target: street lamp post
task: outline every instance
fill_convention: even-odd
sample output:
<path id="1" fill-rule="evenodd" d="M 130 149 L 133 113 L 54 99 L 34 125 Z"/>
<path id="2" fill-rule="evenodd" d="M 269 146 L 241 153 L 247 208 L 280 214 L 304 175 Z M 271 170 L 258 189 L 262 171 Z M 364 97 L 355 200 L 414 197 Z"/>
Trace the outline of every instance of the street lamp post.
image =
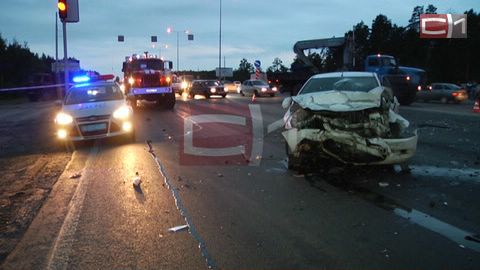
<path id="1" fill-rule="evenodd" d="M 219 64 L 219 79 L 221 82 L 222 76 L 222 71 L 221 60 L 222 42 L 222 0 L 219 0 L 220 7 L 219 26 L 219 60 L 218 58 Z"/>
<path id="2" fill-rule="evenodd" d="M 178 31 L 174 30 L 170 27 L 167 28 L 167 33 L 171 34 L 169 33 L 175 32 L 176 34 L 176 59 L 177 65 L 176 63 L 177 69 L 176 67 L 177 73 L 179 70 L 179 34 L 182 33 L 189 34 L 189 31 L 187 30 Z"/>

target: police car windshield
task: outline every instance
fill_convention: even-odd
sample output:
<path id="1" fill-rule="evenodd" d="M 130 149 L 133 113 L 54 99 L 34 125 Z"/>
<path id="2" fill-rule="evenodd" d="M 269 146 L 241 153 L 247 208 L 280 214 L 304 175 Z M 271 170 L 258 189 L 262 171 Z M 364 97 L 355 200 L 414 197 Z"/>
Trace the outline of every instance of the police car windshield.
<path id="1" fill-rule="evenodd" d="M 114 85 L 102 85 L 98 86 L 94 85 L 89 86 L 75 87 L 69 90 L 65 100 L 65 105 L 68 105 L 84 103 L 97 102 L 115 100 L 121 100 L 124 98 L 123 94 L 118 86 Z"/>

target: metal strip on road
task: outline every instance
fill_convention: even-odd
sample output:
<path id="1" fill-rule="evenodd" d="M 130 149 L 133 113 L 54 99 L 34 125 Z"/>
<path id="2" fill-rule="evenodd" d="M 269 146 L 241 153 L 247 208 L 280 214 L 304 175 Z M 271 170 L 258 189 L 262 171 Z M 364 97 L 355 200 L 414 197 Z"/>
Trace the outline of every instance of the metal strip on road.
<path id="1" fill-rule="evenodd" d="M 69 204 L 69 209 L 53 247 L 48 259 L 47 269 L 67 269 L 70 255 L 74 241 L 74 236 L 76 232 L 79 220 L 86 194 L 89 182 L 89 177 L 85 177 L 85 173 L 79 180 L 79 184 Z M 91 164 L 98 153 L 99 149 L 99 141 L 96 140 L 89 154 L 85 167 Z"/>
<path id="2" fill-rule="evenodd" d="M 150 141 L 146 141 L 149 148 L 149 152 L 157 165 L 159 169 L 159 171 L 163 177 L 164 182 L 167 187 L 171 192 L 175 202 L 177 208 L 187 224 L 190 233 L 198 243 L 199 248 L 202 256 L 206 261 L 207 267 L 210 269 L 218 269 L 215 262 L 209 254 L 206 245 L 204 241 L 196 229 L 194 225 L 191 217 L 188 213 L 181 199 L 177 188 L 173 187 L 164 167 L 156 155 L 154 151 Z"/>
<path id="3" fill-rule="evenodd" d="M 252 121 L 252 130 L 253 134 L 252 143 L 252 147 L 250 159 L 249 166 L 259 166 L 262 158 L 263 152 L 263 139 L 264 141 L 263 134 L 264 134 L 263 127 L 263 119 L 260 106 L 258 105 L 249 104 L 249 108 Z"/>

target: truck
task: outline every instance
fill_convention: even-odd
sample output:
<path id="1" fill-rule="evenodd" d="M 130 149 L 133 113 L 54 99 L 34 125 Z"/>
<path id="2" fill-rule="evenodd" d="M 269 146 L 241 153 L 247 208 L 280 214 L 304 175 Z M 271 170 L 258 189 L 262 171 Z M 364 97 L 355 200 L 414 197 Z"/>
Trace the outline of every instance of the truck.
<path id="1" fill-rule="evenodd" d="M 169 109 L 173 109 L 175 104 L 175 94 L 172 88 L 172 72 L 171 72 L 173 65 L 171 61 L 163 60 L 153 55 L 149 55 L 147 51 L 141 55 L 135 54 L 126 57 L 123 63 L 122 71 L 124 75 L 124 84 L 125 93 L 129 102 L 133 109 L 137 109 L 137 102 L 142 100 L 151 101 L 155 101 L 159 107 L 164 107 Z"/>
<path id="2" fill-rule="evenodd" d="M 297 57 L 305 65 L 292 67 L 291 71 L 280 73 L 273 73 L 269 74 L 269 81 L 274 84 L 281 86 L 282 90 L 288 89 L 294 96 L 309 77 L 320 72 L 318 68 L 313 64 L 305 53 L 306 50 L 326 48 L 332 51 L 336 63 L 338 63 L 337 68 L 338 71 L 350 71 L 355 69 L 355 58 L 354 54 L 355 48 L 353 37 L 347 35 L 346 37 L 308 40 L 299 41 L 295 43 L 293 49 Z M 391 88 L 401 105 L 409 105 L 415 100 L 416 92 L 426 86 L 426 71 L 416 68 L 399 66 L 397 60 L 393 56 L 381 54 L 368 55 L 363 62 L 362 70 L 376 73 L 383 84 Z"/>

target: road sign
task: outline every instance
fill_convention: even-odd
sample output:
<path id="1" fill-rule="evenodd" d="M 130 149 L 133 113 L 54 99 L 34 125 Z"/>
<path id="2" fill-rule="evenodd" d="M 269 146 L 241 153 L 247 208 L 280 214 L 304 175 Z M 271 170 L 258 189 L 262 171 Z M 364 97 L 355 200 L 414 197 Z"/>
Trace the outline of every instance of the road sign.
<path id="1" fill-rule="evenodd" d="M 221 69 L 217 68 L 216 69 L 216 77 L 233 77 L 233 68 L 229 68 L 223 67 Z"/>
<path id="2" fill-rule="evenodd" d="M 122 35 L 118 35 L 118 42 L 124 42 L 124 36 Z"/>
<path id="3" fill-rule="evenodd" d="M 80 71 L 80 63 L 76 61 L 69 60 L 67 66 L 67 70 L 70 72 Z M 63 72 L 65 68 L 64 68 L 65 66 L 63 61 L 58 61 L 57 63 L 53 62 L 51 65 L 51 68 L 52 72 Z"/>
<path id="4" fill-rule="evenodd" d="M 153 43 L 157 42 L 157 36 L 151 36 L 151 42 Z"/>
<path id="5" fill-rule="evenodd" d="M 259 60 L 255 60 L 254 65 L 256 68 L 260 68 L 261 64 L 261 61 Z"/>

